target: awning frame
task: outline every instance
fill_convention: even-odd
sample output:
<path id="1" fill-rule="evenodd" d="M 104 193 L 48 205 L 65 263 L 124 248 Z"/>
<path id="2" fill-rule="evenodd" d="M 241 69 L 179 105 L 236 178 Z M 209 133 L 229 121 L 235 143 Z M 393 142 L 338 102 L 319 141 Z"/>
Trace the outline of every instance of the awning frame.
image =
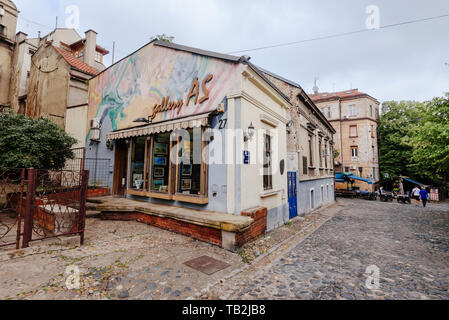
<path id="1" fill-rule="evenodd" d="M 200 115 L 197 115 L 184 118 L 178 119 L 152 124 L 146 126 L 135 128 L 122 130 L 114 132 L 107 134 L 106 139 L 108 141 L 116 140 L 125 139 L 144 136 L 148 136 L 154 134 L 163 133 L 173 131 L 180 129 L 189 129 L 199 127 L 207 127 L 209 124 L 209 118 L 212 112 L 208 112 Z"/>

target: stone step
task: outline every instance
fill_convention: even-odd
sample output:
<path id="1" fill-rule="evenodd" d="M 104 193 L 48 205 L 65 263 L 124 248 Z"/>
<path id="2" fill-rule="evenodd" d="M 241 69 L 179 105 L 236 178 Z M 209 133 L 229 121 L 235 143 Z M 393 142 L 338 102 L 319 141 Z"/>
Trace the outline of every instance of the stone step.
<path id="1" fill-rule="evenodd" d="M 99 211 L 91 210 L 87 210 L 86 213 L 86 218 L 100 218 L 101 216 L 101 212 Z"/>

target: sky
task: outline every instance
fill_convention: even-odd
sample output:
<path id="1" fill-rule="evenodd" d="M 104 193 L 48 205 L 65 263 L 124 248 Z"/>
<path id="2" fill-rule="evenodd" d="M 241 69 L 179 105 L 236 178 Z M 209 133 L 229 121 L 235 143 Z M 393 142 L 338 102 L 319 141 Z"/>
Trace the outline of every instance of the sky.
<path id="1" fill-rule="evenodd" d="M 108 0 L 14 0 L 19 10 L 18 31 L 22 31 L 35 38 L 40 30 L 43 36 L 54 29 L 58 16 L 58 27 L 65 27 L 71 16 L 65 12 L 68 6 L 75 5 L 79 8 L 79 34 L 84 37 L 85 30 L 92 29 L 98 32 L 98 44 L 112 51 L 112 42 L 116 43 L 115 61 L 130 54 L 148 42 L 152 36 L 163 33 L 175 37 L 175 43 L 208 50 L 226 53 L 316 38 L 359 30 L 366 30 L 366 20 L 371 21 L 371 13 L 366 12 L 368 6 L 378 6 L 380 27 L 423 18 L 449 14 L 449 0 L 441 0 L 281 0 L 130 0 L 126 1 Z M 320 40 L 261 50 L 238 53 L 234 55 L 249 55 L 253 63 L 300 84 L 306 92 L 311 93 L 316 78 L 320 92 L 332 92 L 358 88 L 376 98 L 381 102 L 395 100 L 412 100 L 425 101 L 449 91 L 449 17 Z M 105 65 L 110 66 L 112 59 L 112 53 L 105 57 Z"/>

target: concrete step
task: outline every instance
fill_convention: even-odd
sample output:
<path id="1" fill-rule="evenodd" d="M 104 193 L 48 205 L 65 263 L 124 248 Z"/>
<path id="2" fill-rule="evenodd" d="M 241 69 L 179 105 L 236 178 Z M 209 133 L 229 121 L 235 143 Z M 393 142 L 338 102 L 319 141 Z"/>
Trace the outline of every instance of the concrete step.
<path id="1" fill-rule="evenodd" d="M 99 211 L 91 210 L 87 210 L 86 213 L 86 218 L 100 218 L 101 216 L 101 212 Z"/>

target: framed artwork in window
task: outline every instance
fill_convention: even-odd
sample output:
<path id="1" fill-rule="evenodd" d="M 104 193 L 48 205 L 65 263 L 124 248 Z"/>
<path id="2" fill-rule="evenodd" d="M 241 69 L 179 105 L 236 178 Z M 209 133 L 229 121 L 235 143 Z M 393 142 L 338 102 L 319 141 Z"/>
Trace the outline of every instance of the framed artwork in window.
<path id="1" fill-rule="evenodd" d="M 166 166 L 167 164 L 167 158 L 165 157 L 155 157 L 154 160 L 154 165 L 159 166 L 157 165 L 162 166 Z"/>
<path id="2" fill-rule="evenodd" d="M 190 164 L 184 164 L 182 167 L 182 175 L 185 176 L 191 176 L 192 174 L 192 165 Z"/>
<path id="3" fill-rule="evenodd" d="M 192 179 L 182 179 L 181 182 L 181 190 L 190 190 L 192 186 Z"/>
<path id="4" fill-rule="evenodd" d="M 168 145 L 163 143 L 155 143 L 154 152 L 154 154 L 160 155 L 158 154 L 164 155 L 168 154 Z"/>
<path id="5" fill-rule="evenodd" d="M 163 178 L 165 175 L 165 168 L 161 167 L 155 167 L 154 170 L 154 177 L 157 178 Z"/>

